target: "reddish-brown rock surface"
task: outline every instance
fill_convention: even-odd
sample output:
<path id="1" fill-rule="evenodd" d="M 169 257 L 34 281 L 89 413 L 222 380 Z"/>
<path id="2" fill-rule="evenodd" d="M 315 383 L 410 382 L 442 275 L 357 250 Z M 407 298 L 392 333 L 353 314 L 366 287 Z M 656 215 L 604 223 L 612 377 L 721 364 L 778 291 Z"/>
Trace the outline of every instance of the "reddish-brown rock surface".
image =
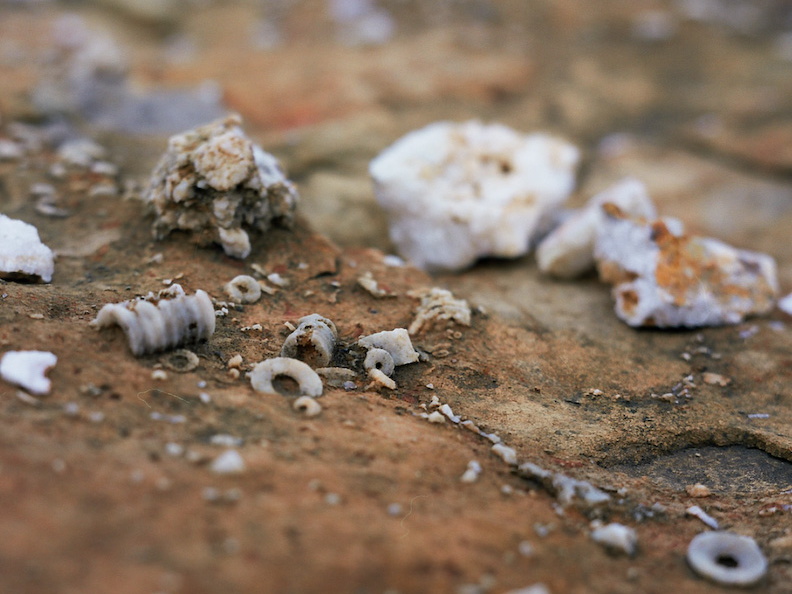
<path id="1" fill-rule="evenodd" d="M 439 17 L 414 3 L 380 2 L 397 18 L 397 36 L 381 47 L 346 47 L 335 40 L 322 2 L 306 0 L 281 16 L 283 43 L 270 51 L 253 47 L 248 26 L 262 14 L 252 3 L 200 2 L 163 23 L 135 20 L 103 3 L 0 3 L 0 137 L 19 137 L 21 121 L 41 143 L 20 160 L 0 161 L 0 212 L 35 224 L 44 242 L 58 253 L 52 284 L 0 283 L 0 350 L 37 349 L 57 353 L 52 393 L 32 400 L 0 382 L 0 588 L 4 592 L 460 592 L 503 592 L 541 582 L 553 593 L 716 592 L 723 590 L 695 575 L 685 562 L 686 545 L 706 526 L 684 510 L 697 504 L 728 529 L 754 537 L 769 560 L 769 574 L 753 591 L 787 593 L 792 579 L 792 319 L 779 311 L 733 326 L 689 332 L 635 331 L 617 320 L 607 287 L 593 278 L 561 283 L 539 275 L 531 256 L 513 261 L 484 261 L 465 273 L 430 277 L 413 268 L 387 266 L 382 253 L 391 249 L 365 170 L 370 159 L 403 133 L 437 119 L 501 121 L 523 131 L 548 130 L 576 141 L 586 156 L 576 203 L 628 174 L 645 182 L 661 213 L 682 219 L 690 230 L 777 258 L 782 295 L 792 290 L 792 190 L 783 165 L 749 148 L 777 138 L 760 131 L 724 148 L 688 134 L 706 116 L 792 121 L 789 64 L 777 56 L 775 20 L 746 34 L 722 24 L 690 21 L 670 1 L 652 4 L 675 24 L 668 37 L 646 38 L 644 7 L 617 2 L 455 2 Z M 91 112 L 66 115 L 66 125 L 43 127 L 48 115 L 30 101 L 30 92 L 46 73 L 51 24 L 67 11 L 77 11 L 89 26 L 113 34 L 130 62 L 129 91 L 189 87 L 214 78 L 227 105 L 242 112 L 250 136 L 281 159 L 303 194 L 295 230 L 276 229 L 253 239 L 253 252 L 245 262 L 226 257 L 219 248 L 196 248 L 176 233 L 159 243 L 151 238 L 151 217 L 136 198 L 172 132 L 139 134 L 89 123 Z M 255 394 L 244 375 L 258 360 L 278 355 L 290 323 L 315 311 L 333 320 L 339 330 L 338 364 L 356 364 L 350 348 L 361 335 L 410 325 L 419 302 L 407 292 L 429 286 L 447 287 L 474 307 L 470 327 L 439 323 L 412 338 L 428 360 L 396 368 L 396 390 L 370 391 L 361 372 L 353 390 L 326 387 L 320 416 L 308 419 L 292 409 L 290 397 Z M 195 371 L 151 378 L 169 354 L 133 357 L 121 330 L 88 327 L 100 306 L 161 289 L 167 279 L 224 301 L 223 285 L 239 274 L 252 274 L 254 263 L 288 281 L 254 304 L 229 308 L 210 341 L 190 346 L 201 362 Z M 595 484 L 611 495 L 611 502 L 596 510 L 558 509 L 550 493 L 516 475 L 491 449 L 491 441 L 448 420 L 435 424 L 423 418 L 433 398 L 516 450 L 518 459 Z M 52 178 L 53 144 L 80 133 L 101 143 L 120 172 L 72 167 Z M 636 557 L 612 556 L 588 537 L 592 517 L 635 527 L 639 541 Z M 39 181 L 52 184 L 64 218 L 42 215 L 30 188 Z M 245 472 L 225 476 L 211 472 L 211 462 L 231 446 L 243 457 Z M 394 297 L 376 298 L 357 284 L 366 271 Z M 459 481 L 472 459 L 483 467 L 476 483 Z M 236 354 L 243 356 L 240 378 L 227 368 Z"/>

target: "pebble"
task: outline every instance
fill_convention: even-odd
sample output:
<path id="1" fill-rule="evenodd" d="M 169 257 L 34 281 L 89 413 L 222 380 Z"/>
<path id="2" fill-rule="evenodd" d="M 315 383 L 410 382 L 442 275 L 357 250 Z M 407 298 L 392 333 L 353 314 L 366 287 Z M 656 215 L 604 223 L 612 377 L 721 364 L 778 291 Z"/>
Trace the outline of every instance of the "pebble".
<path id="1" fill-rule="evenodd" d="M 229 449 L 214 459 L 210 465 L 210 470 L 217 474 L 240 474 L 246 470 L 245 462 L 239 452 L 233 449 Z"/>

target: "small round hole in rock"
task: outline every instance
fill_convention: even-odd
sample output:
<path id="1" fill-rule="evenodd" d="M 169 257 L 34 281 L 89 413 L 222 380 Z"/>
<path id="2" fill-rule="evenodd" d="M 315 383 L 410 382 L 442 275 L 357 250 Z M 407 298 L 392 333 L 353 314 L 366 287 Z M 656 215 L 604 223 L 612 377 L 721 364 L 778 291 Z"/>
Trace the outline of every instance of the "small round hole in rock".
<path id="1" fill-rule="evenodd" d="M 718 564 L 727 568 L 734 568 L 738 567 L 739 563 L 733 556 L 729 555 L 719 555 L 716 560 Z"/>
<path id="2" fill-rule="evenodd" d="M 293 378 L 285 375 L 279 375 L 273 378 L 272 385 L 277 391 L 279 393 L 286 396 L 296 396 L 301 393 L 299 385 Z"/>

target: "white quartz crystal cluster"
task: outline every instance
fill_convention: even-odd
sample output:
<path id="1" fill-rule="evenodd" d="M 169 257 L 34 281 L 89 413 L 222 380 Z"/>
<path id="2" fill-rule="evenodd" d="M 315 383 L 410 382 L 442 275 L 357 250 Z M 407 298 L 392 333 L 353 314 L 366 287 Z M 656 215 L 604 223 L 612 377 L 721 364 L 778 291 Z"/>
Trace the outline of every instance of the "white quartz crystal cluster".
<path id="1" fill-rule="evenodd" d="M 457 270 L 465 268 L 483 256 L 516 257 L 528 252 L 543 227 L 573 190 L 579 154 L 577 148 L 562 140 L 542 134 L 523 135 L 503 125 L 471 121 L 463 123 L 438 122 L 408 134 L 377 156 L 370 164 L 377 200 L 387 213 L 391 239 L 401 253 L 416 265 L 429 270 Z"/>
<path id="2" fill-rule="evenodd" d="M 45 245 L 41 241 L 37 230 L 34 226 L 19 220 L 12 219 L 0 213 L 0 278 L 11 280 L 28 280 L 50 282 L 54 271 L 54 256 L 52 251 Z"/>
<path id="3" fill-rule="evenodd" d="M 616 315 L 631 326 L 694 327 L 739 323 L 748 315 L 766 313 L 773 307 L 778 289 L 775 261 L 767 255 L 734 248 L 716 239 L 687 235 L 680 221 L 666 217 L 659 218 L 644 186 L 636 180 L 626 179 L 594 196 L 584 208 L 575 213 L 546 237 L 537 249 L 537 260 L 542 271 L 558 277 L 574 278 L 596 267 L 602 280 L 613 285 Z"/>
<path id="4" fill-rule="evenodd" d="M 159 240 L 175 230 L 187 231 L 199 246 L 218 242 L 229 256 L 244 259 L 251 253 L 249 230 L 265 232 L 275 224 L 291 226 L 298 198 L 296 187 L 285 176 L 277 160 L 249 139 L 241 128 L 241 118 L 233 116 L 171 137 L 166 152 L 153 172 L 146 197 L 155 211 L 154 233 Z"/>

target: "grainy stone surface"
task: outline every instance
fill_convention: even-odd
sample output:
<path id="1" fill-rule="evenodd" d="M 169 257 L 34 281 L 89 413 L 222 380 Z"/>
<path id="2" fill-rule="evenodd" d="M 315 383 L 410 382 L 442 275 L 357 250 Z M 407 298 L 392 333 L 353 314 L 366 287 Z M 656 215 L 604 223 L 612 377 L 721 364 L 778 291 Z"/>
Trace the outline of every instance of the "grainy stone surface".
<path id="1" fill-rule="evenodd" d="M 584 156 L 574 206 L 627 175 L 644 181 L 661 214 L 680 218 L 689 230 L 776 258 L 782 295 L 792 291 L 792 192 L 784 153 L 774 149 L 792 120 L 792 77 L 778 49 L 783 2 L 756 3 L 763 19 L 744 30 L 727 21 L 686 16 L 682 2 L 653 2 L 661 17 L 646 15 L 646 4 L 586 0 L 416 3 L 378 2 L 395 19 L 396 35 L 385 45 L 359 48 L 337 43 L 324 1 L 306 0 L 267 16 L 251 3 L 200 3 L 156 26 L 125 18 L 104 3 L 0 3 L 0 136 L 23 148 L 24 158 L 0 162 L 0 212 L 34 224 L 58 257 L 51 285 L 0 283 L 0 350 L 49 350 L 58 356 L 50 394 L 31 400 L 3 381 L 0 390 L 0 590 L 12 592 L 412 592 L 509 591 L 542 582 L 551 593 L 720 592 L 689 569 L 684 557 L 689 541 L 705 527 L 684 510 L 697 504 L 726 530 L 751 535 L 768 558 L 769 572 L 755 591 L 785 594 L 792 579 L 788 558 L 792 521 L 788 480 L 792 449 L 792 321 L 779 310 L 732 327 L 673 332 L 631 329 L 615 319 L 608 288 L 591 276 L 561 283 L 540 275 L 530 255 L 516 260 L 485 260 L 463 274 L 428 276 L 413 268 L 390 265 L 384 218 L 365 189 L 368 161 L 403 134 L 437 120 L 494 120 L 524 131 L 542 129 L 573 140 Z M 246 118 L 248 135 L 283 162 L 290 178 L 307 191 L 294 232 L 278 229 L 254 239 L 245 262 L 170 237 L 154 243 L 141 201 L 123 197 L 139 194 L 170 134 L 132 135 L 69 120 L 50 123 L 29 94 L 45 73 L 53 23 L 69 10 L 115 38 L 124 52 L 132 88 L 175 92 L 214 79 L 226 103 Z M 195 370 L 153 381 L 162 355 L 132 357 L 122 333 L 98 334 L 88 326 L 100 306 L 164 288 L 164 281 L 207 290 L 221 313 L 211 340 L 190 347 L 201 362 Z M 315 311 L 335 322 L 340 339 L 331 366 L 353 368 L 352 378 L 324 386 L 321 415 L 310 419 L 292 408 L 294 388 L 286 379 L 275 387 L 286 395 L 258 395 L 244 375 L 257 361 L 278 355 L 290 324 Z M 395 368 L 396 390 L 368 391 L 358 337 L 409 325 L 420 302 L 409 291 L 445 287 L 472 306 L 470 327 L 438 324 L 413 339 L 422 361 Z M 554 498 L 538 483 L 520 478 L 491 451 L 495 435 L 524 462 L 605 490 L 611 499 L 596 509 L 553 510 Z M 69 137 L 88 137 L 106 148 L 120 193 L 93 191 L 108 175 L 57 167 L 57 146 Z M 635 558 L 611 557 L 586 535 L 594 518 L 635 528 L 640 546 Z M 225 282 L 241 273 L 262 278 L 275 272 L 288 282 L 252 305 L 223 305 Z M 67 218 L 39 214 L 29 188 L 39 182 L 52 184 Z M 282 42 L 267 51 L 254 45 L 247 33 L 264 15 L 275 20 Z M 246 464 L 243 474 L 215 475 L 210 463 L 232 447 Z M 366 271 L 395 298 L 377 299 L 357 284 Z M 713 489 L 710 498 L 692 498 L 684 488 L 700 482 Z M 482 471 L 474 484 L 458 481 L 472 459 Z M 705 372 L 728 377 L 727 385 L 704 381 Z M 241 354 L 241 370 L 226 364 Z M 447 422 L 426 422 L 437 411 Z"/>

